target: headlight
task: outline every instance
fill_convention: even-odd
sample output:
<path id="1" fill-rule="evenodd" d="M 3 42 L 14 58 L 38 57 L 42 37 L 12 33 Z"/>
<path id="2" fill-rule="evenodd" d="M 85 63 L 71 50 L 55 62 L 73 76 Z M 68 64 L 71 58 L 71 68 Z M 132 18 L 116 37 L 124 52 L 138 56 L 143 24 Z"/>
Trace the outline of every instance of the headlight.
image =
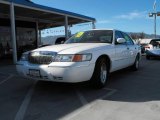
<path id="1" fill-rule="evenodd" d="M 28 54 L 23 53 L 20 59 L 20 61 L 28 61 Z"/>
<path id="2" fill-rule="evenodd" d="M 92 58 L 92 54 L 82 54 L 68 55 L 62 55 L 60 54 L 56 56 L 55 61 L 56 62 L 77 62 L 90 61 Z"/>

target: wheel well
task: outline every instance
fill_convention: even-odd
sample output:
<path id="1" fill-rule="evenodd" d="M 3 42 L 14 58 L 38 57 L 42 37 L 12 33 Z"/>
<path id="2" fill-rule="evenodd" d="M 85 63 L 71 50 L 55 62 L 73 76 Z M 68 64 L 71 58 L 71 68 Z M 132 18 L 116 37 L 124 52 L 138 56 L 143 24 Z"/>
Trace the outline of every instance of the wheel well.
<path id="1" fill-rule="evenodd" d="M 107 69 L 108 67 L 109 72 L 110 71 L 111 63 L 110 59 L 108 55 L 103 55 L 99 56 L 96 62 L 97 64 L 97 61 L 101 59 L 101 58 L 105 58 L 108 64 Z"/>

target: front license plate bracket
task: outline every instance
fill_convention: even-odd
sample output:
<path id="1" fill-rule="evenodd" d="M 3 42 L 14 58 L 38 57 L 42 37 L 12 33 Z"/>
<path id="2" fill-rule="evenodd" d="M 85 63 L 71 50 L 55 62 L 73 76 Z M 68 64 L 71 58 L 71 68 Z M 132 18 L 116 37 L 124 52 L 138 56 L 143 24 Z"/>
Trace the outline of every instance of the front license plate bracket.
<path id="1" fill-rule="evenodd" d="M 41 77 L 40 70 L 33 69 L 29 69 L 29 76 L 34 77 L 40 78 Z"/>

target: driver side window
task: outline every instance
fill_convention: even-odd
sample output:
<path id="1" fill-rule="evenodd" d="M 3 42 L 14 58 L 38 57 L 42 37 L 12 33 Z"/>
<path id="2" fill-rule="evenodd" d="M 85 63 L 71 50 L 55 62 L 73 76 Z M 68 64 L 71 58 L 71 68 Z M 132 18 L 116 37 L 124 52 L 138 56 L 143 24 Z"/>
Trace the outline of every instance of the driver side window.
<path id="1" fill-rule="evenodd" d="M 115 31 L 115 42 L 116 46 L 117 44 L 121 44 L 117 42 L 117 39 L 120 38 L 124 38 L 121 32 L 119 31 Z"/>
<path id="2" fill-rule="evenodd" d="M 125 33 L 122 33 L 126 41 L 126 44 L 129 45 L 133 45 L 134 44 L 133 40 L 129 37 L 130 36 Z"/>

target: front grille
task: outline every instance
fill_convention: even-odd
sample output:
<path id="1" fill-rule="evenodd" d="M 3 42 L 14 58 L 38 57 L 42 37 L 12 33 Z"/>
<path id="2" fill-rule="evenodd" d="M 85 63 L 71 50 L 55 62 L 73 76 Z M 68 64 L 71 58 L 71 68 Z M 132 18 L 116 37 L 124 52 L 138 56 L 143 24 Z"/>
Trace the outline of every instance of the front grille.
<path id="1" fill-rule="evenodd" d="M 49 63 L 53 62 L 55 55 L 55 53 L 53 52 L 46 52 L 42 51 L 44 52 L 31 52 L 28 57 L 28 59 L 29 63 L 36 64 L 51 64 Z"/>
<path id="2" fill-rule="evenodd" d="M 32 57 L 34 56 L 29 56 L 29 62 L 33 64 L 50 64 L 52 61 L 52 57 L 48 56 L 36 56 Z"/>

